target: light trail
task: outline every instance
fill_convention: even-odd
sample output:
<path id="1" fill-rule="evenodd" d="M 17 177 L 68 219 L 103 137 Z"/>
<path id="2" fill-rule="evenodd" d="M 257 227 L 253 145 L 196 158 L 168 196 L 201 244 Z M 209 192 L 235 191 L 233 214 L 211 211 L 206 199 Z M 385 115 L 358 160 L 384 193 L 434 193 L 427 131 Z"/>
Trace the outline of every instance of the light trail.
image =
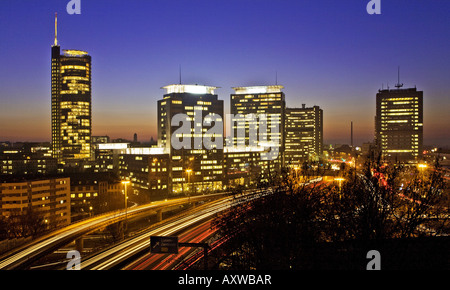
<path id="1" fill-rule="evenodd" d="M 196 249 L 189 248 L 185 247 L 181 247 L 178 254 L 176 256 L 168 254 L 147 254 L 137 261 L 123 268 L 123 269 L 128 270 L 142 270 L 146 269 L 157 270 L 167 270 L 172 268 L 176 264 L 180 261 L 184 260 L 186 255 L 190 252 L 195 252 Z M 208 220 L 197 226 L 188 233 L 184 233 L 180 236 L 179 241 L 184 242 L 199 243 L 204 241 L 216 231 L 211 230 L 211 222 L 209 218 Z"/>
<path id="2" fill-rule="evenodd" d="M 0 269 L 14 269 L 39 258 L 46 253 L 51 252 L 81 236 L 97 229 L 123 220 L 127 217 L 129 218 L 143 214 L 148 214 L 148 213 L 161 208 L 183 204 L 189 202 L 193 202 L 222 196 L 229 193 L 221 193 L 216 194 L 179 198 L 170 200 L 158 201 L 143 205 L 130 208 L 126 211 L 122 210 L 96 216 L 70 225 L 35 240 L 30 244 L 25 245 L 3 256 L 0 262 Z"/>
<path id="3" fill-rule="evenodd" d="M 145 251 L 149 249 L 150 236 L 154 235 L 165 236 L 175 235 L 176 233 L 184 230 L 206 219 L 213 217 L 216 213 L 227 209 L 233 204 L 252 200 L 271 193 L 271 189 L 265 190 L 251 190 L 237 196 L 231 196 L 215 201 L 210 204 L 206 204 L 196 209 L 197 210 L 189 215 L 178 218 L 168 223 L 162 225 L 156 229 L 143 233 L 130 239 L 90 258 L 81 263 L 81 269 L 103 270 L 110 269 Z"/>
<path id="4" fill-rule="evenodd" d="M 150 236 L 155 235 L 167 236 L 172 235 L 205 219 L 211 217 L 218 212 L 223 210 L 229 207 L 232 197 L 228 197 L 217 202 L 212 206 L 208 205 L 194 213 L 180 218 L 163 225 L 157 229 L 151 230 L 115 246 L 84 261 L 80 264 L 82 269 L 101 270 L 109 269 L 125 261 L 131 257 L 149 248 Z"/>

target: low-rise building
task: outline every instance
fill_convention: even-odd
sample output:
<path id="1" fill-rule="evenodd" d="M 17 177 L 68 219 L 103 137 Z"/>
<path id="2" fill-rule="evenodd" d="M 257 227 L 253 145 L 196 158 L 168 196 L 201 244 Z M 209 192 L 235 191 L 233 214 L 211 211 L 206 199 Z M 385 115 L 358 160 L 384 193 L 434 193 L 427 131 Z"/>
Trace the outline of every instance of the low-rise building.
<path id="1" fill-rule="evenodd" d="M 31 213 L 31 212 L 45 223 L 46 228 L 50 229 L 68 225 L 71 221 L 71 211 L 70 206 L 71 202 L 70 195 L 70 178 L 66 177 L 51 177 L 31 179 L 7 177 L 0 180 L 0 215 L 5 218 L 15 217 Z"/>
<path id="2" fill-rule="evenodd" d="M 111 173 L 77 173 L 70 175 L 70 189 L 71 203 L 72 221 L 78 220 L 98 214 L 124 207 L 125 203 L 124 195 L 122 194 L 123 186 L 118 176 Z"/>

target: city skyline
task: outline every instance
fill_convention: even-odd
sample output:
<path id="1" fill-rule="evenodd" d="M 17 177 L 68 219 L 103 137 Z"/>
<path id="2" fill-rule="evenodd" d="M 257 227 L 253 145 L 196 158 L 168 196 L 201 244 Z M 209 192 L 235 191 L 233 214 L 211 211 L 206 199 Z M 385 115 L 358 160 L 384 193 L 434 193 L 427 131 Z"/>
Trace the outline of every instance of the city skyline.
<path id="1" fill-rule="evenodd" d="M 67 15 L 64 1 L 47 1 L 39 4 L 27 0 L 18 4 L 8 1 L 0 13 L 1 37 L 10 41 L 0 43 L 1 59 L 6 69 L 0 71 L 0 94 L 3 104 L 0 110 L 0 141 L 51 141 L 49 47 L 53 42 L 53 14 L 58 12 L 58 40 L 62 48 L 84 50 L 93 56 L 92 87 L 92 135 L 107 135 L 112 138 L 131 138 L 137 132 L 140 141 L 157 137 L 156 104 L 163 93 L 161 87 L 178 82 L 180 66 L 182 83 L 220 86 L 217 93 L 220 100 L 225 100 L 225 113 L 230 112 L 228 101 L 233 87 L 240 86 L 283 84 L 287 107 L 320 106 L 324 111 L 324 143 L 350 143 L 350 122 L 353 121 L 355 144 L 372 141 L 374 135 L 375 95 L 382 86 L 393 88 L 397 80 L 397 67 L 400 66 L 400 78 L 405 87 L 415 87 L 424 92 L 424 145 L 446 146 L 450 143 L 449 128 L 450 120 L 448 112 L 450 88 L 444 77 L 450 60 L 447 53 L 449 46 L 449 35 L 444 1 L 429 3 L 413 0 L 410 5 L 383 2 L 382 15 L 367 15 L 364 1 L 304 3 L 265 1 L 254 4 L 249 1 L 185 2 L 136 2 L 110 1 L 108 6 L 98 1 L 83 1 L 82 15 Z"/>

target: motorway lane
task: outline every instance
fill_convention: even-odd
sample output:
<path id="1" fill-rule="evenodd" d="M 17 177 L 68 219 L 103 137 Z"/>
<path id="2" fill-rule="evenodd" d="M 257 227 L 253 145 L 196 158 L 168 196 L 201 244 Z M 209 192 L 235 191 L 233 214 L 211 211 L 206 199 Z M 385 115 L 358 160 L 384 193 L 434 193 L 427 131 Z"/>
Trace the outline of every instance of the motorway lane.
<path id="1" fill-rule="evenodd" d="M 121 268 L 126 263 L 128 263 L 137 257 L 148 254 L 150 236 L 171 236 L 180 234 L 200 222 L 212 218 L 217 212 L 222 211 L 228 208 L 237 201 L 245 202 L 254 199 L 264 196 L 273 192 L 271 188 L 264 190 L 250 190 L 238 196 L 224 198 L 204 206 L 198 207 L 198 211 L 188 216 L 183 216 L 182 218 L 173 220 L 166 224 L 157 228 L 141 234 L 111 248 L 106 251 L 91 257 L 81 263 L 82 269 L 100 270 L 115 269 Z M 137 268 L 165 268 L 164 263 L 167 258 L 161 256 L 147 257 L 151 261 L 145 262 L 141 262 L 141 266 L 136 265 Z M 317 179 L 308 183 L 321 183 L 322 179 Z"/>
<path id="2" fill-rule="evenodd" d="M 170 270 L 191 254 L 199 249 L 203 254 L 203 248 L 179 247 L 179 254 L 156 254 L 148 253 L 136 261 L 122 268 L 125 270 Z M 206 242 L 215 234 L 215 230 L 211 228 L 211 218 L 203 222 L 191 229 L 187 229 L 183 233 L 179 235 L 179 242 L 183 243 L 187 242 L 192 243 L 201 243 Z"/>
<path id="3" fill-rule="evenodd" d="M 132 238 L 94 255 L 85 260 L 82 260 L 81 269 L 99 270 L 116 269 L 118 265 L 120 265 L 138 255 L 138 256 L 149 250 L 149 246 L 150 236 L 155 235 L 166 236 L 175 235 L 193 226 L 206 219 L 213 217 L 218 211 L 222 211 L 230 206 L 230 201 L 233 197 L 227 197 L 211 203 L 200 206 L 195 209 L 188 215 L 186 214 L 172 218 L 156 228 L 142 233 Z"/>
<path id="4" fill-rule="evenodd" d="M 82 235 L 114 222 L 124 219 L 126 214 L 130 218 L 133 214 L 137 215 L 143 212 L 159 208 L 164 206 L 168 206 L 180 204 L 190 201 L 195 201 L 222 195 L 223 194 L 215 194 L 204 196 L 199 196 L 180 198 L 170 200 L 158 201 L 128 209 L 127 213 L 123 210 L 96 216 L 70 225 L 35 240 L 31 243 L 14 250 L 1 257 L 0 262 L 0 269 L 15 269 L 22 266 L 23 263 L 28 263 L 37 259 L 48 252 L 52 252 L 67 243 Z"/>

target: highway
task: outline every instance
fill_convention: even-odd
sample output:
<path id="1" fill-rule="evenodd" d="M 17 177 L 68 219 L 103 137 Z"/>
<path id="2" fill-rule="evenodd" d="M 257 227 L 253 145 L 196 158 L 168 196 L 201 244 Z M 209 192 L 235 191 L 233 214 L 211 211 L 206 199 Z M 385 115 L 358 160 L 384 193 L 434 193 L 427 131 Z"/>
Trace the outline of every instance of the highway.
<path id="1" fill-rule="evenodd" d="M 134 259 L 139 259 L 144 255 L 144 259 L 148 259 L 148 254 L 150 250 L 150 236 L 154 235 L 159 236 L 172 236 L 189 231 L 189 236 L 198 239 L 202 237 L 195 237 L 196 233 L 201 234 L 196 231 L 191 232 L 191 230 L 200 224 L 210 221 L 216 213 L 226 209 L 230 206 L 232 197 L 228 197 L 198 207 L 185 214 L 177 216 L 159 225 L 155 228 L 151 229 L 133 237 L 106 250 L 96 254 L 81 261 L 81 269 L 96 270 L 121 269 L 121 268 L 130 269 L 140 269 L 149 268 L 149 265 L 153 265 L 157 264 L 161 257 L 166 255 L 150 255 L 152 260 L 138 263 L 139 265 L 123 265 Z M 185 249 L 181 249 L 179 255 L 184 254 Z"/>
<path id="2" fill-rule="evenodd" d="M 41 237 L 28 244 L 22 246 L 0 257 L 0 269 L 23 269 L 41 257 L 56 250 L 62 246 L 86 234 L 106 226 L 120 221 L 126 218 L 130 218 L 147 215 L 163 208 L 193 202 L 202 201 L 213 198 L 218 198 L 227 194 L 227 193 L 187 197 L 154 202 L 147 204 L 130 208 L 126 211 L 122 210 L 95 216 L 91 218 L 77 222 Z"/>
<path id="3" fill-rule="evenodd" d="M 127 269 L 165 269 L 169 267 L 159 260 L 170 259 L 168 255 L 147 255 L 150 250 L 150 236 L 172 236 L 188 232 L 188 236 L 182 236 L 190 241 L 206 240 L 212 232 L 211 231 L 199 232 L 194 229 L 200 224 L 209 222 L 218 212 L 228 209 L 233 204 L 255 199 L 272 192 L 270 189 L 264 191 L 248 191 L 238 197 L 229 196 L 197 207 L 187 213 L 171 218 L 152 228 L 123 242 L 113 246 L 81 261 L 81 269 L 90 270 Z M 190 249 L 181 249 L 179 255 L 189 254 Z M 140 262 L 133 262 L 138 259 L 145 259 Z"/>
<path id="4" fill-rule="evenodd" d="M 140 258 L 121 268 L 124 270 L 168 270 L 172 269 L 191 254 L 201 249 L 200 253 L 203 253 L 203 248 L 180 247 L 178 254 L 154 254 L 149 252 L 149 251 Z M 194 227 L 187 229 L 178 235 L 180 243 L 207 243 L 209 238 L 216 232 L 211 227 L 211 220 L 207 218 L 207 220 Z"/>
<path id="5" fill-rule="evenodd" d="M 203 258 L 202 249 L 198 250 L 194 248 L 180 247 L 178 254 L 154 254 L 150 253 L 150 236 L 179 236 L 179 242 L 199 243 L 210 242 L 210 247 L 213 249 L 219 246 L 224 240 L 211 241 L 215 231 L 211 227 L 211 221 L 218 212 L 225 210 L 231 206 L 233 197 L 225 197 L 214 201 L 201 205 L 185 213 L 166 220 L 131 238 L 111 247 L 86 258 L 82 258 L 81 264 L 81 268 L 87 270 L 103 270 L 114 269 L 137 270 L 167 270 L 174 269 L 178 270 L 187 268 L 191 265 Z M 271 189 L 259 193 L 249 191 L 245 194 L 241 195 L 243 201 L 255 198 L 271 193 Z M 320 184 L 324 182 L 322 179 L 311 180 L 311 183 L 315 183 Z M 366 187 L 371 187 L 372 183 L 365 183 Z"/>
<path id="6" fill-rule="evenodd" d="M 131 238 L 104 250 L 89 257 L 82 257 L 81 269 L 117 269 L 123 266 L 134 258 L 140 256 L 149 250 L 149 240 L 151 235 L 165 236 L 182 234 L 183 232 L 193 228 L 204 222 L 213 218 L 215 214 L 230 207 L 234 198 L 227 193 L 220 193 L 208 195 L 195 196 L 155 202 L 123 210 L 97 216 L 75 223 L 44 236 L 7 254 L 0 258 L 0 269 L 25 269 L 40 258 L 57 250 L 61 247 L 89 233 L 111 224 L 116 223 L 125 219 L 144 216 L 166 207 L 201 201 L 216 200 L 207 202 L 182 215 L 167 219 L 138 234 Z M 272 188 L 263 191 L 259 190 L 249 190 L 238 196 L 243 201 L 258 198 L 264 195 L 271 194 Z"/>

